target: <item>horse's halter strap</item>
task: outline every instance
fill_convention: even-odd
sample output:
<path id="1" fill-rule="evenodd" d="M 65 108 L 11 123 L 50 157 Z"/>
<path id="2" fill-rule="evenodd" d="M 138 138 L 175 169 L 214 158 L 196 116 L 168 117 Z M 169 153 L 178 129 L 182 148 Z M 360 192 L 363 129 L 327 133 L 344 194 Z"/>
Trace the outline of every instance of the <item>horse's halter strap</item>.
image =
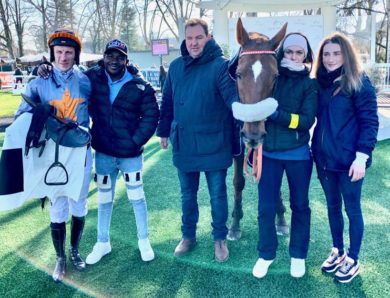
<path id="1" fill-rule="evenodd" d="M 248 152 L 244 158 L 244 161 L 243 170 L 246 175 L 254 176 L 254 180 L 257 184 L 258 183 L 261 177 L 262 167 L 262 146 L 261 144 L 258 148 L 254 149 L 249 149 Z M 239 54 L 239 58 L 240 57 L 247 55 L 268 54 L 275 55 L 275 51 L 269 50 L 254 50 L 250 51 L 243 51 Z M 249 174 L 247 166 L 247 163 L 252 150 L 253 150 L 253 169 L 252 174 Z"/>
<path id="2" fill-rule="evenodd" d="M 240 52 L 239 57 L 241 57 L 247 55 L 265 54 L 277 55 L 276 54 L 276 52 L 272 50 L 251 50 L 249 51 L 244 51 Z M 272 93 L 272 95 L 275 89 L 275 85 L 277 84 L 274 84 Z"/>
<path id="3" fill-rule="evenodd" d="M 254 50 L 252 51 L 245 51 L 241 52 L 239 56 L 242 57 L 240 56 L 248 55 L 265 54 L 273 54 L 274 56 L 275 52 L 276 51 L 268 50 Z"/>

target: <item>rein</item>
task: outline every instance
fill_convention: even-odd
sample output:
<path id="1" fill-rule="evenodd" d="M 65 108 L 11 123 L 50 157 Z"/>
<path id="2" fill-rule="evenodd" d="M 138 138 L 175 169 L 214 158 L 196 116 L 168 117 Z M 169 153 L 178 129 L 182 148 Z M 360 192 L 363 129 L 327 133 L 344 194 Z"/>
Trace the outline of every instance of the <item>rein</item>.
<path id="1" fill-rule="evenodd" d="M 261 177 L 262 171 L 262 152 L 263 152 L 262 148 L 262 144 L 255 149 L 249 148 L 247 154 L 245 155 L 243 167 L 243 171 L 246 176 L 253 176 L 254 182 L 258 183 Z M 250 156 L 253 151 L 252 160 L 252 169 L 253 167 L 252 173 L 249 173 L 248 168 L 248 163 Z"/>
<path id="2" fill-rule="evenodd" d="M 262 144 L 261 144 L 255 149 L 249 148 L 247 154 L 245 155 L 243 169 L 245 175 L 248 176 L 253 176 L 254 182 L 258 183 L 261 177 L 262 171 L 262 154 L 263 150 L 262 148 Z M 248 51 L 242 51 L 239 56 L 240 57 L 247 55 L 269 54 L 274 55 L 275 55 L 275 51 L 269 50 L 252 50 Z M 252 163 L 252 169 L 253 167 L 252 173 L 249 173 L 248 168 L 248 162 L 251 154 L 253 154 L 252 157 L 253 158 Z"/>

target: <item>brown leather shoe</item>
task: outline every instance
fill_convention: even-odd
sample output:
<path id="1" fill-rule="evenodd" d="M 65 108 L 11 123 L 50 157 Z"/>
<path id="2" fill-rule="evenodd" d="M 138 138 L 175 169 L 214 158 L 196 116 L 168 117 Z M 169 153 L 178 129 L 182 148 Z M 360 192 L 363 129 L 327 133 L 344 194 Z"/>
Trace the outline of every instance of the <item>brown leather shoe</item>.
<path id="1" fill-rule="evenodd" d="M 229 257 L 229 251 L 227 245 L 226 240 L 216 240 L 218 241 L 214 241 L 215 255 L 215 260 L 218 262 L 222 262 L 226 261 Z"/>
<path id="2" fill-rule="evenodd" d="M 174 256 L 180 256 L 184 255 L 192 250 L 196 245 L 197 244 L 196 239 L 182 239 L 176 247 L 174 252 Z"/>

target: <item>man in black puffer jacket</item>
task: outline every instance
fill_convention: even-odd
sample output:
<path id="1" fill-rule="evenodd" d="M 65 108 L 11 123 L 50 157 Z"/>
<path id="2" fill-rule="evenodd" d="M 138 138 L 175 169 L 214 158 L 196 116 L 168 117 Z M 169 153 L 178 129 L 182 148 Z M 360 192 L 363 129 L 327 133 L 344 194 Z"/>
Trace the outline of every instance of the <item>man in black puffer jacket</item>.
<path id="1" fill-rule="evenodd" d="M 122 172 L 126 186 L 128 199 L 133 205 L 136 220 L 139 250 L 143 261 L 150 261 L 154 259 L 154 254 L 148 238 L 147 206 L 143 189 L 142 173 L 143 163 L 143 146 L 151 138 L 155 131 L 159 116 L 159 112 L 154 90 L 149 83 L 143 79 L 136 68 L 128 65 L 127 48 L 126 44 L 119 40 L 112 40 L 106 46 L 103 60 L 95 67 L 88 70 L 85 74 L 91 79 L 92 91 L 89 110 L 92 118 L 92 146 L 96 151 L 95 159 L 96 171 L 95 180 L 98 190 L 98 209 L 97 242 L 86 260 L 86 264 L 95 264 L 105 255 L 111 252 L 109 230 L 115 193 L 115 184 L 119 170 Z"/>

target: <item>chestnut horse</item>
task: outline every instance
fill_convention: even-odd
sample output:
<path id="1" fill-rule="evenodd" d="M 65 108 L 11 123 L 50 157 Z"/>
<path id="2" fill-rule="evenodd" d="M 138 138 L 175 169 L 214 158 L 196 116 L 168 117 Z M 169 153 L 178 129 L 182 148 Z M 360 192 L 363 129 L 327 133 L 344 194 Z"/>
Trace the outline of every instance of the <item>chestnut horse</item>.
<path id="1" fill-rule="evenodd" d="M 243 26 L 241 19 L 238 19 L 236 31 L 236 37 L 238 42 L 241 46 L 235 75 L 240 101 L 243 105 L 250 104 L 255 104 L 264 100 L 272 95 L 275 81 L 278 75 L 278 67 L 275 55 L 275 51 L 286 34 L 287 22 L 271 40 L 265 35 L 253 32 L 248 33 Z M 241 155 L 234 157 L 234 176 L 233 180 L 234 192 L 234 208 L 232 214 L 233 219 L 228 236 L 228 240 L 237 240 L 241 238 L 240 221 L 243 217 L 242 202 L 242 194 L 245 184 L 244 172 L 246 167 L 246 159 L 242 150 Z M 261 170 L 262 142 L 266 133 L 265 128 L 265 118 L 245 122 L 241 130 L 241 136 L 249 152 L 254 151 L 253 173 L 257 182 L 260 178 Z M 255 164 L 257 159 L 257 165 Z"/>

